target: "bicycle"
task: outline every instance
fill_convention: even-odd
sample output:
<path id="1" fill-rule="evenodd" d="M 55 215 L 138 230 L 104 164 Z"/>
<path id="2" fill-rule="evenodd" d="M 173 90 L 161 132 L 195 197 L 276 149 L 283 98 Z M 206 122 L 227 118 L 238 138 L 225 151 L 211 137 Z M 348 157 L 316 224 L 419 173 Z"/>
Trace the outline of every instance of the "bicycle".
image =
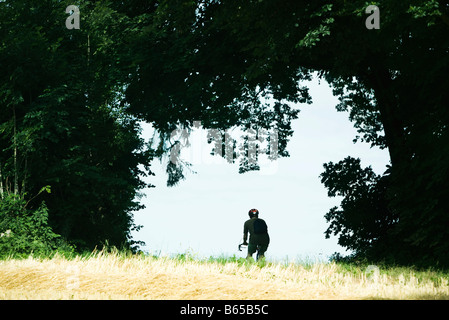
<path id="1" fill-rule="evenodd" d="M 242 251 L 242 247 L 247 247 L 248 245 L 249 244 L 242 243 L 238 245 L 238 250 L 241 251 Z M 257 246 L 257 248 L 256 253 L 257 251 L 256 257 L 256 261 L 258 261 L 260 257 L 259 246 L 258 244 Z"/>

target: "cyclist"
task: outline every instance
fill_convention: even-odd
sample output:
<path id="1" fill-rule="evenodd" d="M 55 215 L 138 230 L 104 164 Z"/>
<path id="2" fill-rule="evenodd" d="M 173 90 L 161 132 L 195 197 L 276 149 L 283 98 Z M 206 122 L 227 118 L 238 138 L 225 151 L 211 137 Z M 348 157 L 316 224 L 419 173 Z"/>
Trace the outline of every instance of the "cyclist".
<path id="1" fill-rule="evenodd" d="M 270 240 L 268 232 L 266 222 L 262 219 L 258 218 L 259 212 L 257 209 L 251 209 L 248 214 L 250 218 L 244 224 L 243 245 L 248 245 L 248 252 L 247 259 L 253 258 L 251 257 L 257 250 L 257 259 L 263 259 L 266 251 L 268 247 Z M 248 238 L 248 232 L 249 234 L 249 243 L 247 242 Z"/>

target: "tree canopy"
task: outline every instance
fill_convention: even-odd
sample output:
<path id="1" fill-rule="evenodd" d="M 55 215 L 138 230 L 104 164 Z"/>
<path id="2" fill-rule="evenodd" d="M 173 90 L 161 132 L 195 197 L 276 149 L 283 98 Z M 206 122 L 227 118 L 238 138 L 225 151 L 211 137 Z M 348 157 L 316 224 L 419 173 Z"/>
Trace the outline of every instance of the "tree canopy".
<path id="1" fill-rule="evenodd" d="M 81 28 L 69 30 L 65 27 L 67 1 L 46 0 L 40 1 L 11 0 L 0 2 L 0 133 L 0 189 L 30 197 L 49 184 L 52 192 L 34 198 L 29 204 L 37 209 L 43 200 L 47 203 L 50 223 L 56 232 L 81 246 L 89 247 L 107 240 L 113 244 L 130 243 L 129 232 L 134 226 L 131 213 L 140 207 L 137 196 L 143 187 L 142 174 L 151 174 L 150 162 L 174 149 L 171 133 L 179 127 L 189 131 L 197 120 L 205 127 L 222 133 L 222 147 L 226 149 L 224 131 L 236 126 L 245 131 L 275 129 L 278 134 L 279 156 L 288 156 L 288 140 L 293 133 L 291 122 L 300 114 L 296 104 L 313 102 L 307 91 L 307 82 L 315 72 L 330 83 L 340 100 L 337 109 L 348 114 L 358 132 L 355 140 L 388 150 L 392 163 L 382 176 L 375 175 L 370 168 L 360 168 L 360 160 L 349 157 L 337 163 L 325 164 L 321 179 L 331 196 L 343 196 L 340 207 L 332 208 L 325 216 L 330 224 L 325 236 L 339 236 L 339 242 L 361 257 L 405 263 L 422 262 L 449 264 L 448 201 L 449 147 L 448 124 L 449 78 L 449 3 L 443 0 L 323 1 L 290 0 L 280 3 L 274 0 L 194 1 L 177 0 L 83 1 L 80 5 Z M 145 145 L 139 135 L 139 121 L 146 121 L 156 129 L 159 136 L 152 145 Z M 380 12 L 380 29 L 369 29 L 365 27 L 367 5 L 376 5 Z M 183 177 L 181 163 L 168 163 L 169 184 L 174 185 Z M 232 161 L 240 160 L 240 172 L 258 169 L 247 160 L 248 152 L 232 156 Z"/>

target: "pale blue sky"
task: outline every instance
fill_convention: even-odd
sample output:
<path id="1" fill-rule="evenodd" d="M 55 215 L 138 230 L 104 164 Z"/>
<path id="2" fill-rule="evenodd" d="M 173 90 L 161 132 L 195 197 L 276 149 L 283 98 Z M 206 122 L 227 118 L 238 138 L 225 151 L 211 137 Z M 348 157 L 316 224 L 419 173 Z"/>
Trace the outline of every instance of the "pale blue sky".
<path id="1" fill-rule="evenodd" d="M 388 151 L 372 148 L 366 143 L 353 143 L 356 132 L 346 113 L 337 112 L 335 108 L 338 101 L 332 94 L 331 89 L 326 82 L 314 80 L 309 85 L 313 101 L 311 105 L 300 105 L 299 118 L 293 122 L 294 134 L 288 146 L 290 157 L 280 159 L 271 164 L 265 163 L 261 172 L 238 173 L 238 164 L 230 165 L 218 157 L 209 156 L 211 146 L 206 143 L 204 130 L 197 130 L 191 139 L 192 146 L 183 152 L 198 174 L 187 174 L 187 178 L 175 187 L 167 188 L 163 165 L 156 161 L 151 165 L 157 176 L 148 180 L 157 187 L 146 191 L 147 197 L 142 199 L 147 208 L 135 213 L 135 223 L 145 226 L 139 232 L 133 234 L 135 239 L 145 241 L 147 245 L 144 249 L 156 254 L 168 254 L 183 253 L 189 250 L 199 256 L 239 255 L 243 257 L 247 254 L 236 249 L 242 238 L 244 220 L 248 219 L 248 210 L 256 207 L 268 225 L 271 242 L 266 256 L 272 260 L 301 259 L 308 257 L 326 257 L 335 252 L 345 253 L 345 249 L 339 246 L 335 237 L 325 240 L 324 231 L 328 228 L 324 216 L 332 206 L 339 205 L 341 198 L 327 198 L 327 191 L 318 179 L 323 170 L 323 163 L 331 161 L 337 162 L 347 156 L 360 157 L 363 166 L 371 166 L 377 174 L 383 173 L 389 161 Z M 152 130 L 146 129 L 143 134 L 147 139 Z"/>

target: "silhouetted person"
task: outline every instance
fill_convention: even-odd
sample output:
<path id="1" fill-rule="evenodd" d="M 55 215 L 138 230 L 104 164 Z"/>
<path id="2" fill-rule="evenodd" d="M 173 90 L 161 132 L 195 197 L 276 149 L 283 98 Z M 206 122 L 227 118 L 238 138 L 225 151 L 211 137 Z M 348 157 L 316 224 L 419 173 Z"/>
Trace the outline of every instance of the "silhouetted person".
<path id="1" fill-rule="evenodd" d="M 258 218 L 259 212 L 257 209 L 252 209 L 248 212 L 250 219 L 245 222 L 244 225 L 243 244 L 248 246 L 248 252 L 247 259 L 252 258 L 252 256 L 257 250 L 258 254 L 257 255 L 258 259 L 262 259 L 268 247 L 270 240 L 268 233 L 267 226 L 263 219 Z M 247 242 L 248 238 L 248 231 L 249 233 L 249 243 Z"/>

